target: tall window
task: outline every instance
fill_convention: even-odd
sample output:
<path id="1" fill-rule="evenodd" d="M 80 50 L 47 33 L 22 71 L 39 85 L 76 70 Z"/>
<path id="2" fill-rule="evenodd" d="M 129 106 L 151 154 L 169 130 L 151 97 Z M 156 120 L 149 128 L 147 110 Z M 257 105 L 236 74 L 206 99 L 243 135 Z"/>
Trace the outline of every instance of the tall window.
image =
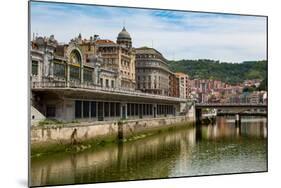
<path id="1" fill-rule="evenodd" d="M 92 74 L 92 70 L 88 69 L 84 69 L 84 74 L 83 72 L 84 80 L 84 81 L 88 82 L 92 82 L 93 80 Z"/>
<path id="2" fill-rule="evenodd" d="M 114 115 L 115 111 L 115 103 L 111 102 L 110 105 L 110 116 L 115 116 L 115 113 Z"/>
<path id="3" fill-rule="evenodd" d="M 83 116 L 84 118 L 88 118 L 89 116 L 89 103 L 90 105 L 89 101 L 83 101 Z"/>
<path id="4" fill-rule="evenodd" d="M 75 118 L 81 118 L 82 114 L 82 101 L 75 101 Z"/>
<path id="5" fill-rule="evenodd" d="M 81 61 L 81 57 L 78 51 L 77 50 L 73 50 L 70 55 L 70 59 L 69 59 L 71 64 L 79 64 L 80 66 Z"/>
<path id="6" fill-rule="evenodd" d="M 32 75 L 38 75 L 38 61 L 32 61 Z"/>
<path id="7" fill-rule="evenodd" d="M 110 80 L 106 79 L 106 87 L 109 87 L 109 81 Z"/>
<path id="8" fill-rule="evenodd" d="M 116 116 L 120 116 L 120 103 L 116 103 L 115 108 L 116 106 L 115 110 L 116 108 Z"/>
<path id="9" fill-rule="evenodd" d="M 71 66 L 70 67 L 70 80 L 80 80 L 80 68 L 79 67 Z"/>
<path id="10" fill-rule="evenodd" d="M 100 78 L 100 82 L 102 88 L 103 86 L 103 78 Z"/>
<path id="11" fill-rule="evenodd" d="M 114 80 L 111 80 L 111 87 L 114 88 L 115 87 Z"/>
<path id="12" fill-rule="evenodd" d="M 97 114 L 96 109 L 96 102 L 94 101 L 92 102 L 91 103 L 91 117 L 96 117 Z"/>
<path id="13" fill-rule="evenodd" d="M 105 117 L 108 117 L 109 115 L 109 104 L 110 103 L 106 102 L 104 104 L 104 113 Z"/>
<path id="14" fill-rule="evenodd" d="M 54 76 L 64 78 L 65 76 L 65 65 L 63 64 L 58 63 L 54 63 Z"/>

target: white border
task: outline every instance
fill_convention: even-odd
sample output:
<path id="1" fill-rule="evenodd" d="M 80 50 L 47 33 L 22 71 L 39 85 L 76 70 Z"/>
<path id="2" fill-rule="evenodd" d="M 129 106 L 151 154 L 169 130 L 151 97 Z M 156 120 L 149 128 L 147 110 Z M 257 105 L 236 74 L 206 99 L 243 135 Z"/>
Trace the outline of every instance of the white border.
<path id="1" fill-rule="evenodd" d="M 280 36 L 281 32 L 280 25 L 280 6 L 276 0 L 190 0 L 183 1 L 179 0 L 109 0 L 105 1 L 99 0 L 79 0 L 82 3 L 131 6 L 138 7 L 161 8 L 202 11 L 265 15 L 269 16 L 269 79 L 269 173 L 233 175 L 187 178 L 180 178 L 164 180 L 156 180 L 110 183 L 69 186 L 70 187 L 120 187 L 124 188 L 129 187 L 170 187 L 236 187 L 260 187 L 264 188 L 272 185 L 280 185 L 278 179 L 280 176 L 280 144 L 281 125 L 278 117 L 279 113 L 280 98 L 280 81 L 281 59 Z M 1 16 L 1 57 L 0 61 L 1 91 L 1 116 L 0 147 L 1 151 L 0 158 L 0 175 L 1 179 L 0 183 L 0 187 L 27 187 L 27 181 L 27 100 L 28 89 L 27 86 L 27 28 L 27 10 L 28 5 L 27 0 L 7 0 L 1 2 L 0 12 Z M 68 0 L 68 2 L 78 2 L 78 0 Z"/>

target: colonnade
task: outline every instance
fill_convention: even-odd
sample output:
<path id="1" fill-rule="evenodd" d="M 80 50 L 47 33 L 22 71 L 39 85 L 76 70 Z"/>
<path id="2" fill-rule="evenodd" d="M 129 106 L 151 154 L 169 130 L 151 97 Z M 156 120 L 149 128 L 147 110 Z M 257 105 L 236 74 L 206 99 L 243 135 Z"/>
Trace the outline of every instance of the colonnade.
<path id="1" fill-rule="evenodd" d="M 129 103 L 109 101 L 97 101 L 75 100 L 75 119 L 96 119 L 99 121 L 114 119 L 133 119 L 153 117 L 154 118 L 163 116 L 174 115 L 176 114 L 175 106 L 170 104 L 140 103 Z"/>

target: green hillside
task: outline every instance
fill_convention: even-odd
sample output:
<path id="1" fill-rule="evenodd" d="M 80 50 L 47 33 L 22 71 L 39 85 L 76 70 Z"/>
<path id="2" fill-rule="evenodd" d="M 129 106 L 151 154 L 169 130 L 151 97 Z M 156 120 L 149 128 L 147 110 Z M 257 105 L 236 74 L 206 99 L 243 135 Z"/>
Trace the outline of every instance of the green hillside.
<path id="1" fill-rule="evenodd" d="M 264 60 L 260 61 L 246 61 L 242 63 L 227 63 L 216 61 L 205 59 L 200 59 L 198 60 L 189 60 L 169 61 L 169 64 L 172 70 L 178 72 L 182 72 L 186 73 L 193 79 L 197 78 L 200 79 L 215 79 L 223 81 L 232 84 L 242 82 L 247 79 L 260 79 L 264 80 L 267 76 L 267 61 Z"/>

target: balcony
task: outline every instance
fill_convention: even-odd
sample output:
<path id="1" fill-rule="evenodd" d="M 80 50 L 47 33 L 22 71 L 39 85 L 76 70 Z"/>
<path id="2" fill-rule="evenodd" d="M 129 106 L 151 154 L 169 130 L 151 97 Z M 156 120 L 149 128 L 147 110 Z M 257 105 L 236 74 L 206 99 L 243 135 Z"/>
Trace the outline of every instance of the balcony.
<path id="1" fill-rule="evenodd" d="M 72 90 L 76 88 L 80 90 L 85 90 L 88 92 L 90 91 L 99 93 L 114 94 L 135 97 L 141 97 L 151 99 L 156 99 L 172 101 L 177 102 L 184 102 L 187 100 L 179 98 L 161 95 L 151 94 L 138 91 L 134 89 L 124 88 L 111 88 L 103 86 L 93 84 L 89 84 L 71 81 L 72 82 L 56 82 L 52 81 L 38 82 L 35 81 L 31 83 L 31 89 L 34 91 L 39 90 L 66 89 L 72 89 Z"/>

